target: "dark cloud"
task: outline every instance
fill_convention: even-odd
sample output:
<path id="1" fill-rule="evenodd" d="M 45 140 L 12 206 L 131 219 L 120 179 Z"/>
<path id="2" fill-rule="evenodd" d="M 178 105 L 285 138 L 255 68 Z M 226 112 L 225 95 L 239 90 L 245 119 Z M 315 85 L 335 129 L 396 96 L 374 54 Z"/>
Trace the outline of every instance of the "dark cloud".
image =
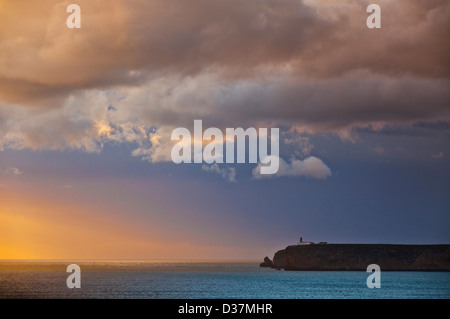
<path id="1" fill-rule="evenodd" d="M 70 30 L 65 27 L 65 6 L 70 2 L 48 0 L 33 2 L 17 0 L 2 4 L 0 38 L 0 98 L 7 102 L 24 103 L 68 94 L 73 90 L 108 87 L 115 85 L 134 85 L 146 78 L 157 78 L 162 73 L 179 74 L 184 76 L 207 72 L 249 80 L 263 76 L 283 75 L 283 71 L 297 77 L 331 78 L 359 69 L 395 76 L 410 74 L 423 77 L 448 77 L 450 70 L 450 48 L 447 31 L 450 27 L 450 3 L 446 1 L 381 1 L 382 13 L 382 29 L 370 31 L 365 25 L 367 1 L 342 1 L 337 4 L 321 1 L 298 1 L 290 0 L 274 1 L 206 0 L 98 1 L 78 0 L 82 10 L 82 29 Z"/>
<path id="2" fill-rule="evenodd" d="M 225 127 L 230 124 L 246 126 L 254 126 L 260 123 L 270 123 L 278 125 L 298 126 L 314 131 L 331 131 L 373 124 L 381 126 L 391 123 L 410 124 L 419 121 L 449 121 L 450 86 L 448 80 L 425 79 L 410 77 L 401 77 L 395 78 L 363 72 L 357 72 L 339 77 L 320 81 L 302 80 L 289 78 L 265 80 L 248 83 L 241 82 L 217 83 L 209 78 L 190 80 L 196 84 L 181 82 L 178 89 L 165 94 L 163 89 L 153 86 L 148 87 L 153 98 L 148 101 L 148 105 L 138 111 L 142 119 L 155 122 L 161 125 L 190 125 L 196 117 L 200 117 L 211 126 Z M 135 104 L 144 103 L 145 95 L 130 103 Z"/>
<path id="3" fill-rule="evenodd" d="M 97 150 L 100 138 L 111 138 L 115 127 L 158 127 L 154 144 L 162 148 L 163 138 L 159 134 L 177 126 L 191 126 L 194 119 L 202 119 L 206 125 L 220 127 L 285 125 L 295 131 L 312 133 L 333 132 L 351 140 L 351 130 L 360 127 L 378 130 L 388 125 L 407 125 L 440 121 L 449 123 L 450 75 L 450 47 L 447 32 L 450 28 L 450 3 L 444 0 L 422 1 L 379 1 L 382 11 L 382 29 L 371 30 L 366 27 L 366 8 L 370 1 L 349 1 L 239 0 L 142 0 L 126 1 L 118 0 L 78 1 L 82 11 L 82 29 L 70 30 L 65 27 L 67 1 L 46 0 L 33 2 L 18 0 L 2 2 L 0 13 L 0 101 L 0 145 L 37 148 L 74 148 Z M 107 112 L 109 104 L 113 105 L 115 112 Z M 114 96 L 107 95 L 111 91 L 117 92 Z"/>

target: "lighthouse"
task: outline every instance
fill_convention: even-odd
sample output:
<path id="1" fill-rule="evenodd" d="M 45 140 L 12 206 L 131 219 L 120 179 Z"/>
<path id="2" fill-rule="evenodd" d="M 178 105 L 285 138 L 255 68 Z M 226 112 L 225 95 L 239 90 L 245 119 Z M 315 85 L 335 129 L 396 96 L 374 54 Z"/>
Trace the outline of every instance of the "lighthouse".
<path id="1" fill-rule="evenodd" d="M 298 245 L 309 245 L 314 243 L 312 242 L 303 242 L 303 238 L 301 237 L 300 237 Z"/>

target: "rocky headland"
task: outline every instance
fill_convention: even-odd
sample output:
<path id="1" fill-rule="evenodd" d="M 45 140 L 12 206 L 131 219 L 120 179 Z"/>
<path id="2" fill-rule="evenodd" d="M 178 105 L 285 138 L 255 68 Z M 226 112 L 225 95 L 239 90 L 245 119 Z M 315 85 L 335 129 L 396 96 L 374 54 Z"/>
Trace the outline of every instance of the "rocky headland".
<path id="1" fill-rule="evenodd" d="M 267 256 L 260 266 L 288 270 L 319 270 L 328 271 L 333 270 L 337 271 L 348 270 L 366 270 L 368 265 L 372 264 L 376 264 L 380 266 L 381 270 L 398 271 L 450 271 L 450 245 L 410 245 L 388 244 L 312 244 L 310 245 L 292 245 L 276 252 L 272 262 Z"/>

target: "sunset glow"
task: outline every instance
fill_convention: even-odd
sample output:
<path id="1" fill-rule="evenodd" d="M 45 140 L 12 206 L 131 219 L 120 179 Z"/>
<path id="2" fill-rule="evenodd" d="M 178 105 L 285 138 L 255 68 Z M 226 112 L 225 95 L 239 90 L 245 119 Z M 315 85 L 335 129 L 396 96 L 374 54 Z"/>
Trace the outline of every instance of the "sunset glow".
<path id="1" fill-rule="evenodd" d="M 276 249 L 297 242 L 300 235 L 312 241 L 364 243 L 448 243 L 450 239 L 450 47 L 450 1 L 378 0 L 382 10 L 382 28 L 370 29 L 366 24 L 368 1 L 332 1 L 150 0 L 125 1 L 121 0 L 76 0 L 81 9 L 81 28 L 67 28 L 67 6 L 73 1 L 39 0 L 0 0 L 0 259 L 262 259 Z M 271 176 L 258 175 L 261 163 L 173 163 L 171 133 L 178 127 L 193 131 L 195 120 L 201 120 L 204 128 L 257 128 L 279 129 L 279 170 Z"/>

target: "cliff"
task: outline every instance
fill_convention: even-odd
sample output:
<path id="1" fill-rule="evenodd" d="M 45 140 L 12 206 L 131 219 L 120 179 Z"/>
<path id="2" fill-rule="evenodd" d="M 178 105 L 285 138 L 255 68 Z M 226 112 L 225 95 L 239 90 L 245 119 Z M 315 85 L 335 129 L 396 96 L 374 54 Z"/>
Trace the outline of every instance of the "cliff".
<path id="1" fill-rule="evenodd" d="M 273 259 L 273 268 L 277 269 L 294 270 L 366 270 L 368 265 L 373 264 L 378 264 L 382 270 L 401 271 L 405 270 L 428 271 L 450 271 L 450 245 L 404 245 L 382 244 L 330 244 L 322 245 L 316 244 L 314 245 L 297 245 L 289 246 L 285 249 L 276 252 Z"/>

